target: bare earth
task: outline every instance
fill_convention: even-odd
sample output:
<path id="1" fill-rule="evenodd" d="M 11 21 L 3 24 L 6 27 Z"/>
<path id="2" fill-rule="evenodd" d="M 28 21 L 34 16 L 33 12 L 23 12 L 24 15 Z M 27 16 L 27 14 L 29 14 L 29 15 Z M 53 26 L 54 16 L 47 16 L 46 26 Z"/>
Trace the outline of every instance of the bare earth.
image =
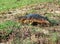
<path id="1" fill-rule="evenodd" d="M 16 32 L 15 34 L 14 37 L 12 37 L 12 39 L 9 39 L 9 41 L 6 42 L 6 43 L 0 43 L 0 44 L 12 44 L 12 40 L 14 43 L 13 44 L 24 44 L 25 43 L 26 44 L 29 44 L 25 42 L 30 42 L 30 44 L 40 44 L 41 43 L 41 44 L 60 44 L 60 25 L 57 26 L 51 26 L 51 27 L 28 26 L 28 25 L 22 25 L 21 29 L 15 30 L 15 32 Z M 19 8 L 18 9 L 16 8 L 17 9 L 9 10 L 5 12 L 2 12 L 0 13 L 0 22 L 2 22 L 7 20 L 12 20 L 17 22 L 18 19 L 17 18 L 18 18 L 18 16 L 22 16 L 30 13 L 37 13 L 37 14 L 40 14 L 44 16 L 46 16 L 49 17 L 50 19 L 55 19 L 56 21 L 60 22 L 60 5 L 58 5 L 57 3 L 40 3 L 40 4 L 33 4 L 34 5 L 26 6 L 22 8 Z M 58 40 L 55 41 L 55 42 L 51 41 L 50 37 L 51 38 L 51 35 L 53 38 L 54 39 L 54 37 L 52 35 L 57 36 L 57 38 Z M 19 43 L 16 42 L 16 39 L 18 39 L 20 41 Z M 56 32 L 56 35 L 53 34 Z M 52 14 L 49 16 L 48 14 Z M 18 33 L 16 34 L 16 33 Z M 59 23 L 60 24 L 60 23 Z M 35 31 L 35 32 L 34 31 Z M 29 41 L 28 40 L 29 40 Z"/>

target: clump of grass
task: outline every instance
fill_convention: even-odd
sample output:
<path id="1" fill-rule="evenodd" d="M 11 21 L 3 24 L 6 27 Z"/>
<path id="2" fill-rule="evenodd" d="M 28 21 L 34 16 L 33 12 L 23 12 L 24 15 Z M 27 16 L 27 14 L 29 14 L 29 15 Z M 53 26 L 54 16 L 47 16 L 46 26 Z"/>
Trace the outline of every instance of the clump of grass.
<path id="1" fill-rule="evenodd" d="M 11 26 L 15 25 L 15 22 L 11 21 L 6 21 L 2 23 L 0 23 L 0 30 L 4 29 Z"/>
<path id="2" fill-rule="evenodd" d="M 4 38 L 10 34 L 12 33 L 15 28 L 19 28 L 19 27 L 18 23 L 17 23 L 13 21 L 7 20 L 9 21 L 6 21 L 2 23 L 0 23 L 0 35 L 3 39 Z"/>

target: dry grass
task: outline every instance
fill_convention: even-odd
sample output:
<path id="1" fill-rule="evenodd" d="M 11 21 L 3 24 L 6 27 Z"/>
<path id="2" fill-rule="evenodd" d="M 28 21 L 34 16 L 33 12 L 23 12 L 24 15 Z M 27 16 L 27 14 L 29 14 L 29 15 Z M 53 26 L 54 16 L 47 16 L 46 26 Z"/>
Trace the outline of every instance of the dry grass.
<path id="1" fill-rule="evenodd" d="M 7 43 L 6 44 L 10 44 L 11 43 L 11 44 L 60 44 L 60 35 L 59 35 L 60 34 L 60 25 L 57 26 L 50 26 L 50 27 L 33 26 L 29 24 L 28 25 L 23 25 L 19 23 L 18 26 L 16 25 L 16 28 L 12 29 L 15 30 L 13 31 L 14 32 L 14 34 L 13 33 L 14 37 L 11 37 L 12 39 L 9 39 L 10 41 L 7 41 Z M 59 7 L 60 7 L 58 4 L 54 4 L 54 3 L 43 3 L 40 5 L 39 3 L 38 5 L 35 5 L 33 7 L 31 6 L 30 8 L 32 9 L 27 10 L 29 8 L 27 7 L 27 9 L 26 8 L 24 8 L 20 10 L 20 9 L 17 9 L 13 11 L 12 12 L 11 11 L 9 11 L 5 13 L 0 13 L 3 14 L 3 17 L 0 18 L 1 19 L 4 19 L 0 21 L 5 21 L 5 20 L 13 20 L 13 21 L 17 21 L 18 16 L 21 16 L 25 14 L 25 15 L 30 13 L 37 13 L 37 14 L 40 14 L 41 13 L 43 16 L 47 16 L 49 19 L 52 19 L 59 22 L 60 21 L 60 14 L 55 12 L 55 11 L 60 11 L 58 9 L 60 9 Z M 20 13 L 24 11 L 24 14 L 22 13 Z M 11 12 L 10 15 L 9 12 Z M 20 12 L 18 13 L 18 11 Z M 4 17 L 6 17 L 5 19 Z M 7 15 L 9 15 L 7 16 Z M 56 7 L 57 6 L 57 7 Z M 58 9 L 57 8 L 58 8 Z M 18 11 L 17 11 L 18 10 Z M 53 11 L 52 10 L 53 10 Z M 17 11 L 17 12 L 16 12 Z M 8 23 L 9 24 L 9 23 Z M 15 25 L 15 24 L 14 24 Z"/>

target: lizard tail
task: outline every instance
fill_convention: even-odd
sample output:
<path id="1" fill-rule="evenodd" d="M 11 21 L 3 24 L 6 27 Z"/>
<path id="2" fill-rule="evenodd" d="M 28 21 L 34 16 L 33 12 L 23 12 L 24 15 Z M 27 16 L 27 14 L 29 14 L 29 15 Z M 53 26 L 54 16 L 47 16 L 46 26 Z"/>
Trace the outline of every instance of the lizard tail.
<path id="1" fill-rule="evenodd" d="M 58 21 L 57 23 L 56 20 L 51 20 L 47 17 L 46 16 L 47 22 L 48 20 L 50 24 L 53 25 L 58 25 Z"/>

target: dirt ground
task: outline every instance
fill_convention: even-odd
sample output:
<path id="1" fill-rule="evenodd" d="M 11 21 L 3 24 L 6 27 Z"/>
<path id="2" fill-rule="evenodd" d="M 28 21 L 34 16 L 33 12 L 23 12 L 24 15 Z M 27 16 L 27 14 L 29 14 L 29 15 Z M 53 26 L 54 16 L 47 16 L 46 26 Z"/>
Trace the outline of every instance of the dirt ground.
<path id="1" fill-rule="evenodd" d="M 0 44 L 60 44 L 60 25 L 57 25 L 57 26 L 44 27 L 36 26 L 25 25 L 21 25 L 21 29 L 20 27 L 17 31 L 17 29 L 15 30 L 14 31 L 15 34 L 11 34 L 15 36 L 11 37 L 11 39 L 10 39 L 5 43 L 0 43 Z M 56 3 L 42 3 L 38 4 L 33 4 L 29 6 L 26 6 L 22 8 L 18 8 L 17 10 L 17 8 L 15 9 L 9 10 L 5 12 L 0 12 L 0 22 L 3 22 L 7 20 L 12 20 L 17 22 L 18 19 L 16 19 L 20 16 L 21 16 L 31 13 L 41 14 L 42 16 L 46 16 L 50 19 L 53 19 L 60 23 L 60 5 Z M 12 43 L 12 42 L 13 42 L 14 43 Z"/>

